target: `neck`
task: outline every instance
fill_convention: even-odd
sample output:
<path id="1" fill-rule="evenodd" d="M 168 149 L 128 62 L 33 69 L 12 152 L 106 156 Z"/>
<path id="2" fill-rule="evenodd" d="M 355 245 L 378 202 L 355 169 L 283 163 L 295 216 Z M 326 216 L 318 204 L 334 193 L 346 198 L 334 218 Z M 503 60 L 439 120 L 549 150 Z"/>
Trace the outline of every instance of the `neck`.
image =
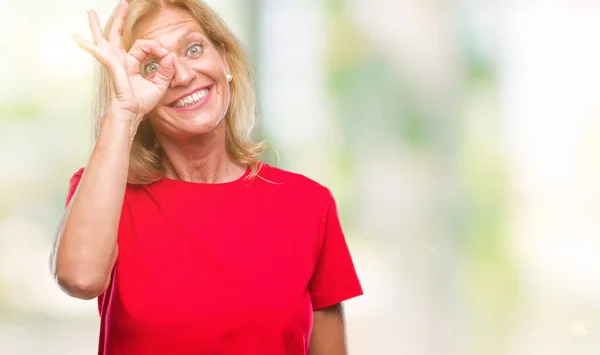
<path id="1" fill-rule="evenodd" d="M 165 137 L 159 137 L 159 141 L 163 149 L 162 164 L 165 169 L 167 178 L 191 182 L 204 183 L 222 183 L 234 181 L 241 177 L 245 172 L 247 167 L 238 164 L 232 160 L 226 150 L 225 135 L 219 129 L 215 131 L 195 137 L 184 142 L 171 140 Z"/>

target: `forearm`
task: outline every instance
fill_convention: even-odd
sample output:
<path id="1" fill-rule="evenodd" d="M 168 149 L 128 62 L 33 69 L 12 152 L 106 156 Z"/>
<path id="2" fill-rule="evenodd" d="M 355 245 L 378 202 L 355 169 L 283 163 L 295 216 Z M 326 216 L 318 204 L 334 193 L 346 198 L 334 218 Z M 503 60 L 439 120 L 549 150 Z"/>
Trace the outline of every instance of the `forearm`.
<path id="1" fill-rule="evenodd" d="M 103 118 L 100 134 L 78 187 L 67 208 L 57 238 L 53 258 L 53 273 L 58 282 L 67 293 L 75 297 L 88 299 L 104 292 L 117 256 L 117 234 L 127 180 L 129 163 L 128 159 L 131 146 L 132 128 L 129 122 L 109 115 Z"/>

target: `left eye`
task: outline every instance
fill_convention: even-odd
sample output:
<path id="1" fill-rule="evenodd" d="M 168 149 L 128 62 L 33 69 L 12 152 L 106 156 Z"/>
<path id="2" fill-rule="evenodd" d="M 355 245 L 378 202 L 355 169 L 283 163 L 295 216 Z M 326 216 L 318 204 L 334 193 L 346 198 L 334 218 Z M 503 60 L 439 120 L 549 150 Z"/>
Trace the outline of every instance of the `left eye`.
<path id="1" fill-rule="evenodd" d="M 201 53 L 202 47 L 199 45 L 192 45 L 188 50 L 188 55 L 196 55 L 200 53 Z"/>

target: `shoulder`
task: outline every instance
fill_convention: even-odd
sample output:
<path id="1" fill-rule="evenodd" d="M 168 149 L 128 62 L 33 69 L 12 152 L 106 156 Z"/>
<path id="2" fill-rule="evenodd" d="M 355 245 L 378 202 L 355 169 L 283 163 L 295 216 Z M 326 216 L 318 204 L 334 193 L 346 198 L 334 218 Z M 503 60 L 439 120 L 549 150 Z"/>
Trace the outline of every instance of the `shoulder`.
<path id="1" fill-rule="evenodd" d="M 85 169 L 84 167 L 81 167 L 72 175 L 71 179 L 74 179 L 81 178 L 82 174 L 83 175 Z"/>
<path id="2" fill-rule="evenodd" d="M 75 172 L 71 177 L 69 181 L 69 186 L 67 194 L 66 202 L 65 206 L 67 206 L 68 205 L 76 190 L 78 186 L 82 176 L 84 172 L 84 168 L 81 168 Z"/>
<path id="3" fill-rule="evenodd" d="M 75 186 L 76 187 L 81 179 L 85 169 L 84 167 L 81 167 L 72 175 L 69 181 L 69 183 L 71 187 Z"/>
<path id="4" fill-rule="evenodd" d="M 267 164 L 262 164 L 257 176 L 256 179 L 261 180 L 263 185 L 270 186 L 273 190 L 277 190 L 283 193 L 285 192 L 293 194 L 296 194 L 305 198 L 316 199 L 325 202 L 332 200 L 332 195 L 330 189 L 326 186 L 305 175 L 275 167 Z"/>

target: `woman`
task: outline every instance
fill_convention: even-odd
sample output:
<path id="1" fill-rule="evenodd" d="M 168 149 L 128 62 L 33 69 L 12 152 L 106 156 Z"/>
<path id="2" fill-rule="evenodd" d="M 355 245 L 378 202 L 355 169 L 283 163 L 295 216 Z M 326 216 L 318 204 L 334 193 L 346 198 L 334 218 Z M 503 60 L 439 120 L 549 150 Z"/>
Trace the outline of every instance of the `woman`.
<path id="1" fill-rule="evenodd" d="M 263 145 L 249 139 L 255 120 L 255 102 L 249 66 L 235 37 L 208 6 L 197 0 L 131 0 L 118 5 L 103 34 L 95 11 L 88 12 L 94 43 L 77 36 L 76 42 L 100 62 L 95 144 L 87 166 L 72 177 L 65 214 L 52 256 L 54 276 L 66 294 L 83 299 L 97 298 L 101 320 L 99 354 L 155 355 L 218 354 L 298 354 L 325 355 L 346 354 L 341 302 L 362 293 L 329 190 L 308 178 L 258 162 Z"/>

